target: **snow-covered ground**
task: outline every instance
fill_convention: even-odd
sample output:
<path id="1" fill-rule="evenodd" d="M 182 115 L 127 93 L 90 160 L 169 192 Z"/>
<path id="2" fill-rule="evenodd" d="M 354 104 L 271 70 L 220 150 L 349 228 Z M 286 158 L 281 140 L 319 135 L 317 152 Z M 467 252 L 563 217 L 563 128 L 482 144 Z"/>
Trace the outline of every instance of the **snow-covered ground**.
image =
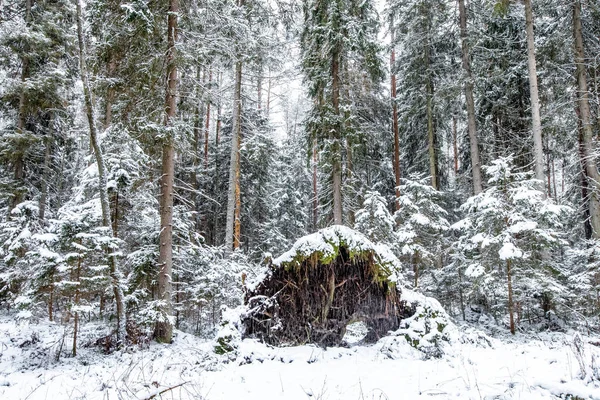
<path id="1" fill-rule="evenodd" d="M 54 358 L 62 343 L 63 351 L 71 347 L 70 339 L 60 340 L 67 331 L 62 325 L 45 323 L 17 325 L 10 316 L 0 316 L 0 399 L 146 399 L 153 398 L 176 399 L 396 399 L 578 399 L 600 399 L 600 386 L 590 377 L 594 358 L 600 360 L 600 348 L 596 347 L 597 338 L 583 336 L 584 366 L 588 371 L 588 379 L 580 379 L 580 365 L 573 346 L 573 334 L 545 333 L 534 338 L 518 335 L 514 338 L 492 339 L 471 328 L 462 327 L 460 336 L 440 359 L 424 360 L 421 353 L 408 346 L 403 336 L 384 338 L 375 345 L 323 349 L 311 346 L 272 348 L 251 340 L 242 341 L 236 357 L 218 356 L 212 352 L 213 344 L 178 331 L 172 345 L 151 344 L 147 349 L 103 355 L 94 347 L 81 347 L 77 358 Z M 95 332 L 89 326 L 86 333 L 91 337 Z M 82 344 L 89 340 L 84 332 L 81 339 Z"/>

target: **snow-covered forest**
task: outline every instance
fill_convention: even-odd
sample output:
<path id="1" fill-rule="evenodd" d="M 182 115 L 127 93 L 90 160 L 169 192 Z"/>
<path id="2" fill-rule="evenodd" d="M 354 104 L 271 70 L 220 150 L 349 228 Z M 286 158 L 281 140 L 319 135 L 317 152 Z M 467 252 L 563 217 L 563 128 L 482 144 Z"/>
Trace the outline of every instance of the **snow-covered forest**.
<path id="1" fill-rule="evenodd" d="M 287 398 L 348 399 L 456 398 L 491 399 L 600 399 L 600 65 L 600 2 L 591 0 L 0 0 L 0 398 L 13 399 Z"/>

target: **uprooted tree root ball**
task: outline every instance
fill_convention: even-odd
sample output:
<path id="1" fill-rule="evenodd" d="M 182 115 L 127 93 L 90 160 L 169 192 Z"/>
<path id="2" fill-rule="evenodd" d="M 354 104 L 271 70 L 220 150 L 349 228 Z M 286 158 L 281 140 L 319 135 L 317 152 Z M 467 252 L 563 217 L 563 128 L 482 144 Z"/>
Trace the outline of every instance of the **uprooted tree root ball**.
<path id="1" fill-rule="evenodd" d="M 246 336 L 256 337 L 272 345 L 295 345 L 307 343 L 314 343 L 325 346 L 339 345 L 344 337 L 346 326 L 354 322 L 362 321 L 370 328 L 364 342 L 374 342 L 392 330 L 398 329 L 401 320 L 412 315 L 415 311 L 401 300 L 401 292 L 392 278 L 395 273 L 393 263 L 379 252 L 364 236 L 347 228 L 336 226 L 306 237 L 298 241 L 292 250 L 272 262 L 267 276 L 247 292 L 246 299 L 248 311 L 243 320 Z"/>

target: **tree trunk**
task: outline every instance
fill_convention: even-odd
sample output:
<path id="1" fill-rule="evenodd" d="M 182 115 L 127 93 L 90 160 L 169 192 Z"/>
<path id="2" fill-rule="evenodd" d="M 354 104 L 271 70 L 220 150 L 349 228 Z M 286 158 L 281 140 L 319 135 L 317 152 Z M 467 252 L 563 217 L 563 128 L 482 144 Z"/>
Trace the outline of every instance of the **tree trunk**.
<path id="1" fill-rule="evenodd" d="M 112 229 L 113 235 L 114 237 L 118 237 L 118 228 L 119 212 L 118 214 L 119 208 L 119 190 L 117 186 L 115 189 L 114 200 L 113 205 L 114 203 L 113 209 L 114 211 L 112 221 Z"/>
<path id="2" fill-rule="evenodd" d="M 397 84 L 396 86 L 395 64 L 395 50 L 394 43 L 395 39 L 393 25 L 393 19 L 390 24 L 391 34 L 391 41 L 392 49 L 390 59 L 391 87 L 392 109 L 392 124 L 394 139 L 394 155 L 393 166 L 395 181 L 395 197 L 396 195 L 395 207 L 396 211 L 400 211 L 400 189 L 401 181 L 400 158 L 399 128 L 398 119 L 398 112 L 396 98 Z"/>
<path id="3" fill-rule="evenodd" d="M 221 127 L 221 92 L 222 74 L 220 71 L 217 76 L 217 82 L 219 94 L 217 96 L 217 109 L 215 133 L 215 151 L 214 162 L 215 170 L 213 184 L 214 194 L 218 191 L 220 180 L 219 159 L 218 161 L 219 150 L 218 152 Z M 218 245 L 219 233 L 219 215 L 220 205 L 216 204 L 213 213 L 212 245 Z"/>
<path id="4" fill-rule="evenodd" d="M 462 316 L 462 320 L 465 321 L 466 319 L 465 310 L 465 306 L 463 288 L 462 277 L 461 268 L 459 267 L 457 268 L 459 283 L 459 296 L 461 311 Z"/>
<path id="5" fill-rule="evenodd" d="M 341 157 L 341 124 L 337 120 L 332 133 L 333 135 L 332 140 L 333 144 L 332 153 L 332 181 L 333 203 L 333 218 L 334 224 L 341 225 L 343 222 L 342 192 L 342 184 Z M 339 75 L 340 65 L 340 55 L 339 50 L 334 50 L 331 67 L 332 85 L 332 102 L 335 116 L 340 117 L 339 101 L 340 99 L 340 79 Z"/>
<path id="6" fill-rule="evenodd" d="M 78 258 L 78 264 L 77 264 L 75 280 L 78 284 L 75 291 L 74 304 L 76 308 L 79 304 L 80 298 L 81 273 L 81 255 Z M 77 341 L 79 322 L 79 314 L 78 310 L 75 310 L 74 315 L 73 339 L 72 352 L 72 356 L 76 358 L 77 352 Z"/>
<path id="7" fill-rule="evenodd" d="M 265 114 L 268 119 L 270 111 L 271 95 L 272 79 L 270 75 L 270 71 L 269 69 L 269 73 L 267 85 L 267 91 L 266 110 Z"/>
<path id="8" fill-rule="evenodd" d="M 579 150 L 581 169 L 581 186 L 582 212 L 584 232 L 585 238 L 589 240 L 592 238 L 593 231 L 591 223 L 588 193 L 588 178 L 586 170 L 586 165 L 584 151 L 583 138 L 584 136 L 583 129 L 580 117 L 579 106 L 576 106 L 576 113 L 578 120 L 578 134 Z M 565 175 L 564 166 L 565 163 L 563 159 L 563 187 L 562 191 L 564 194 L 564 173 Z"/>
<path id="9" fill-rule="evenodd" d="M 462 64 L 465 75 L 465 98 L 467 110 L 468 122 L 468 132 L 470 144 L 470 151 L 472 171 L 473 187 L 474 194 L 479 194 L 482 190 L 482 182 L 481 165 L 479 151 L 476 122 L 473 89 L 474 84 L 471 70 L 468 44 L 467 21 L 466 9 L 464 0 L 458 0 L 459 6 L 459 13 L 462 48 Z M 458 172 L 458 161 L 456 145 L 456 138 L 454 139 L 455 163 L 455 171 Z"/>
<path id="10" fill-rule="evenodd" d="M 599 195 L 600 175 L 597 168 L 593 142 L 593 133 L 589 101 L 589 96 L 587 84 L 582 30 L 581 17 L 581 4 L 579 0 L 575 0 L 573 11 L 573 30 L 575 42 L 575 53 L 574 57 L 576 66 L 576 74 L 578 86 L 578 105 L 583 133 L 583 138 L 582 155 L 588 182 L 588 187 L 590 191 L 589 202 L 590 221 L 592 229 L 592 237 L 596 239 L 600 238 L 600 204 Z"/>
<path id="11" fill-rule="evenodd" d="M 263 73 L 263 67 L 262 60 L 259 60 L 259 69 L 257 75 L 257 110 L 260 112 L 262 109 L 262 95 Z"/>
<path id="12" fill-rule="evenodd" d="M 217 111 L 215 133 L 215 141 L 217 148 L 219 144 L 219 138 L 221 127 L 221 97 L 220 92 L 217 97 Z M 218 90 L 220 91 L 221 89 L 222 78 L 222 74 L 220 71 L 218 74 Z"/>
<path id="13" fill-rule="evenodd" d="M 204 154 L 204 165 L 206 171 L 208 168 L 209 144 L 209 132 L 210 124 L 211 102 L 211 95 L 207 100 L 205 121 Z M 209 75 L 208 80 L 209 90 L 212 83 L 212 69 L 209 69 Z"/>
<path id="14" fill-rule="evenodd" d="M 456 117 L 453 117 L 453 129 L 452 133 L 453 137 L 453 153 L 454 167 L 454 171 L 455 179 L 458 175 L 459 168 L 458 157 L 458 153 L 457 132 L 457 121 Z"/>
<path id="15" fill-rule="evenodd" d="M 161 227 L 159 239 L 159 256 L 158 263 L 160 269 L 158 279 L 158 295 L 161 302 L 162 317 L 157 323 L 155 333 L 156 340 L 161 342 L 170 343 L 172 339 L 173 328 L 170 318 L 173 314 L 172 303 L 172 281 L 173 215 L 174 181 L 174 167 L 175 157 L 173 131 L 173 120 L 176 114 L 177 76 L 176 56 L 177 26 L 177 14 L 179 10 L 179 0 L 170 0 L 167 26 L 167 43 L 168 47 L 166 56 L 167 72 L 167 84 L 165 100 L 165 126 L 168 132 L 163 144 L 162 155 L 161 198 L 160 205 Z"/>
<path id="16" fill-rule="evenodd" d="M 353 164 L 352 143 L 350 139 L 346 136 L 346 168 L 345 166 L 346 177 L 345 179 L 346 185 L 353 185 Z M 347 222 L 350 226 L 354 226 L 355 220 L 355 212 L 351 207 L 347 207 L 349 208 L 347 216 Z"/>
<path id="17" fill-rule="evenodd" d="M 318 204 L 319 204 L 317 180 L 318 180 L 318 173 L 317 175 L 318 167 L 317 139 L 313 139 L 313 171 L 312 175 L 313 197 L 313 205 L 312 209 L 313 219 L 313 225 L 314 231 L 318 231 Z"/>
<path id="18" fill-rule="evenodd" d="M 25 81 L 29 78 L 30 72 L 30 61 L 28 55 L 24 55 L 22 59 L 21 82 L 22 86 L 19 99 L 18 121 L 17 126 L 17 133 L 22 134 L 26 131 L 26 114 L 27 98 L 25 86 Z M 14 165 L 14 180 L 19 186 L 23 183 L 24 177 L 24 149 L 18 148 L 16 151 Z M 25 18 L 26 26 L 30 27 L 32 18 L 31 12 L 32 4 L 32 0 L 25 0 Z M 10 209 L 14 208 L 18 204 L 23 200 L 23 193 L 20 187 L 16 189 Z M 25 44 L 25 52 L 29 50 L 26 42 Z"/>
<path id="19" fill-rule="evenodd" d="M 594 80 L 593 78 L 594 86 L 595 97 L 596 109 L 596 131 L 598 136 L 600 137 L 600 86 L 598 74 L 599 74 L 600 64 L 597 62 L 599 58 L 595 58 L 596 64 L 594 68 Z"/>
<path id="20" fill-rule="evenodd" d="M 552 183 L 553 189 L 554 197 L 557 202 L 558 202 L 558 198 L 556 182 L 555 162 L 555 159 L 553 158 L 552 157 L 551 164 Z"/>
<path id="21" fill-rule="evenodd" d="M 425 84 L 426 94 L 426 106 L 427 132 L 428 148 L 430 173 L 431 177 L 431 186 L 438 191 L 439 188 L 439 181 L 437 163 L 435 132 L 433 110 L 433 98 L 434 90 L 430 67 L 430 48 L 429 37 L 430 27 L 426 26 L 424 41 Z M 428 11 L 423 10 L 425 14 Z"/>
<path id="22" fill-rule="evenodd" d="M 99 193 L 102 212 L 102 225 L 107 228 L 111 229 L 109 201 L 108 199 L 106 170 L 95 123 L 91 92 L 88 81 L 84 40 L 82 27 L 83 23 L 82 19 L 81 0 L 76 0 L 77 24 L 79 51 L 80 73 L 83 86 L 85 107 L 90 133 L 90 140 L 96 160 L 98 172 Z M 121 277 L 113 247 L 109 249 L 109 273 L 115 298 L 117 313 L 117 327 L 116 331 L 117 343 L 117 347 L 121 346 L 125 343 L 126 337 L 126 320 L 124 296 L 120 281 Z"/>
<path id="23" fill-rule="evenodd" d="M 418 287 L 419 273 L 420 256 L 419 251 L 416 251 L 414 255 L 414 287 L 415 289 Z"/>
<path id="24" fill-rule="evenodd" d="M 48 312 L 49 322 L 53 322 L 54 318 L 53 313 L 54 291 L 54 288 L 53 275 L 51 275 L 50 278 L 49 293 L 48 308 Z"/>
<path id="25" fill-rule="evenodd" d="M 45 152 L 43 170 L 42 181 L 41 194 L 39 202 L 39 219 L 43 221 L 45 218 L 45 214 L 47 206 L 48 190 L 48 182 L 50 175 L 51 152 L 52 146 L 52 140 L 54 121 L 54 114 L 52 114 L 49 124 L 47 133 L 44 139 Z"/>
<path id="26" fill-rule="evenodd" d="M 202 77 L 200 64 L 196 69 L 196 99 L 195 97 L 196 104 L 194 108 L 194 115 L 192 155 L 191 161 L 192 167 L 190 175 L 191 185 L 194 190 L 193 199 L 195 215 L 194 217 L 196 229 L 200 230 L 202 225 L 200 213 L 200 197 L 197 192 L 200 190 L 200 183 L 198 179 L 199 163 L 199 153 L 202 130 L 202 122 L 201 120 L 203 112 L 202 103 L 202 95 L 201 88 L 205 82 L 200 78 Z"/>
<path id="27" fill-rule="evenodd" d="M 529 83 L 532 118 L 532 125 L 534 144 L 534 169 L 536 179 L 540 181 L 540 188 L 546 196 L 544 179 L 545 177 L 544 170 L 542 134 L 537 78 L 534 38 L 534 26 L 531 0 L 524 0 L 526 21 L 526 28 L 528 61 Z"/>
<path id="28" fill-rule="evenodd" d="M 230 162 L 229 184 L 228 195 L 227 212 L 225 242 L 226 252 L 230 252 L 239 245 L 239 238 L 235 238 L 236 230 L 236 226 L 239 219 L 239 214 L 237 210 L 239 191 L 240 163 L 240 155 L 239 151 L 241 142 L 241 92 L 242 70 L 242 61 L 237 61 L 235 65 L 235 78 L 232 125 L 232 140 Z"/>
<path id="29" fill-rule="evenodd" d="M 544 175 L 547 181 L 547 196 L 552 199 L 552 195 L 551 174 L 552 176 L 551 160 L 550 145 L 549 147 L 548 139 L 546 139 L 546 147 L 547 151 L 546 160 L 546 168 L 548 172 Z"/>
<path id="30" fill-rule="evenodd" d="M 114 102 L 115 94 L 115 90 L 111 83 L 107 89 L 105 104 L 105 108 L 104 129 L 108 129 L 112 123 L 112 106 Z M 112 59 L 112 55 L 109 55 L 110 59 L 107 65 L 107 70 L 108 78 L 113 78 L 116 70 L 116 62 Z"/>
<path id="31" fill-rule="evenodd" d="M 193 187 L 196 190 L 200 189 L 197 177 L 199 162 L 199 157 L 200 143 L 202 131 L 202 124 L 201 120 L 203 111 L 201 96 L 202 98 L 201 87 L 203 82 L 201 82 L 201 68 L 198 64 L 196 71 L 196 105 L 194 108 L 193 142 L 192 155 L 192 165 L 193 169 L 191 178 Z"/>
<path id="32" fill-rule="evenodd" d="M 512 278 L 511 271 L 511 260 L 507 258 L 506 263 L 507 273 L 508 295 L 508 307 L 510 323 L 510 330 L 511 334 L 515 335 L 515 328 L 513 304 Z"/>

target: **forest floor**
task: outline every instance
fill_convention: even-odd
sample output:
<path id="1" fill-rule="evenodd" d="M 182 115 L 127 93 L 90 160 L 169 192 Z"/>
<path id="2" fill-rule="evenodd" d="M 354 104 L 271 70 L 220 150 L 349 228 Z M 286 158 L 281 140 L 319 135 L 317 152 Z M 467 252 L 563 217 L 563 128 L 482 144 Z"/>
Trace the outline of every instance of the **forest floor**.
<path id="1" fill-rule="evenodd" d="M 578 357 L 574 344 L 574 333 L 543 333 L 534 336 L 519 334 L 513 337 L 491 338 L 471 327 L 460 327 L 460 335 L 446 349 L 443 358 L 424 360 L 421 353 L 408 346 L 403 337 L 387 337 L 372 345 L 323 349 L 312 346 L 273 348 L 251 340 L 241 342 L 236 356 L 216 356 L 212 350 L 214 344 L 182 332 L 177 332 L 172 345 L 152 343 L 144 348 L 104 355 L 95 347 L 81 347 L 76 358 L 56 357 L 57 352 L 67 353 L 72 343 L 63 325 L 42 322 L 38 324 L 16 323 L 10 315 L 0 315 L 0 399 L 182 399 L 230 400 L 247 399 L 462 399 L 600 399 L 600 387 L 595 360 L 600 360 L 600 350 L 597 337 L 583 336 L 583 355 Z M 79 341 L 83 346 L 107 327 L 99 325 L 86 324 Z M 579 359 L 589 377 L 581 379 Z"/>

